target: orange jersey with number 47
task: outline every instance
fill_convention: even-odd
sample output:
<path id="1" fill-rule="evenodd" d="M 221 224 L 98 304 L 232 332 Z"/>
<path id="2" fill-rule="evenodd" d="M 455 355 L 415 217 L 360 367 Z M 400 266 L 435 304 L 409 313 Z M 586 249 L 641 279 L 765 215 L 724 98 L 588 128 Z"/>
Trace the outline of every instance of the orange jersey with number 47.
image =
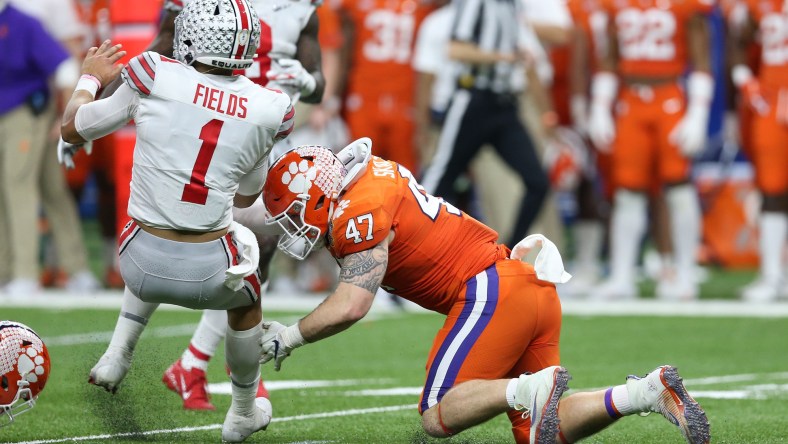
<path id="1" fill-rule="evenodd" d="M 689 63 L 687 30 L 689 21 L 694 15 L 710 13 L 714 5 L 714 0 L 604 0 L 604 7 L 615 26 L 618 51 L 618 72 L 624 76 L 655 77 L 679 76 L 685 71 Z"/>
<path id="2" fill-rule="evenodd" d="M 388 265 L 382 284 L 383 288 L 428 309 L 447 314 L 466 281 L 499 260 L 507 257 L 508 249 L 497 242 L 498 236 L 496 232 L 439 198 L 427 194 L 407 169 L 391 161 L 374 157 L 355 184 L 339 198 L 329 227 L 328 248 L 334 257 L 342 258 L 350 254 L 370 249 L 381 242 L 393 231 L 395 236 L 389 247 Z"/>

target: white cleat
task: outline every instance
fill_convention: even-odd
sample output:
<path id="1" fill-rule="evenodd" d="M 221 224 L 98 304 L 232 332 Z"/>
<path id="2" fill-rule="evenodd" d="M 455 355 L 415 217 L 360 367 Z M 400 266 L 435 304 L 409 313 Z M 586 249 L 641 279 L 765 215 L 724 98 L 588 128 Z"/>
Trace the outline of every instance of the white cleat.
<path id="1" fill-rule="evenodd" d="M 109 349 L 100 359 L 96 365 L 91 369 L 88 383 L 102 387 L 109 392 L 116 393 L 119 385 L 125 377 L 129 370 L 131 363 L 131 355 L 118 350 L 109 351 Z"/>
<path id="2" fill-rule="evenodd" d="M 222 442 L 242 442 L 252 434 L 260 430 L 265 430 L 271 421 L 272 417 L 272 406 L 269 399 L 260 397 L 262 398 L 255 398 L 255 407 L 252 417 L 243 416 L 234 414 L 231 407 L 226 416 L 222 429 Z"/>
<path id="3" fill-rule="evenodd" d="M 754 282 L 744 287 L 741 292 L 742 299 L 748 302 L 771 302 L 776 301 L 781 291 L 780 283 L 765 279 L 761 277 Z"/>
<path id="4" fill-rule="evenodd" d="M 691 397 L 684 386 L 676 368 L 671 366 L 661 366 L 644 377 L 629 376 L 626 383 L 630 401 L 633 407 L 646 414 L 653 412 L 659 413 L 674 425 L 680 429 L 688 444 L 706 444 L 710 442 L 710 427 L 706 414 L 699 404 Z"/>
<path id="5" fill-rule="evenodd" d="M 517 383 L 515 394 L 515 409 L 523 412 L 523 417 L 531 416 L 530 444 L 554 444 L 559 430 L 558 406 L 561 396 L 567 388 L 567 384 L 571 377 L 565 368 L 558 366 L 552 366 L 535 373 L 521 375 Z"/>
<path id="6" fill-rule="evenodd" d="M 626 282 L 622 280 L 614 279 L 607 279 L 589 291 L 589 300 L 600 301 L 633 300 L 638 297 L 638 290 L 634 282 Z"/>

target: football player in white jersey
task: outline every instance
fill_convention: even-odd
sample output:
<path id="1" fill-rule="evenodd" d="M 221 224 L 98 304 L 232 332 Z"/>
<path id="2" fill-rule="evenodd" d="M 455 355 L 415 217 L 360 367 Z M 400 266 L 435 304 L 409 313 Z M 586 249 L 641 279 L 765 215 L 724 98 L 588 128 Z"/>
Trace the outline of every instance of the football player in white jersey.
<path id="1" fill-rule="evenodd" d="M 300 100 L 307 103 L 318 103 L 322 100 L 325 84 L 321 69 L 321 52 L 318 40 L 318 19 L 315 10 L 323 0 L 250 0 L 260 18 L 261 30 L 261 43 L 256 52 L 252 64 L 243 71 L 245 76 L 258 84 L 281 90 L 288 94 L 294 103 Z M 162 380 L 168 388 L 181 396 L 184 408 L 194 410 L 215 410 L 208 397 L 206 373 L 207 367 L 225 333 L 226 315 L 225 311 L 205 310 L 199 324 L 182 356 L 165 371 Z M 253 207 L 243 211 L 234 210 L 236 220 L 248 226 L 255 232 L 260 248 L 260 272 L 264 290 L 267 286 L 270 262 L 276 250 L 277 236 L 261 234 L 262 230 L 269 229 L 262 226 L 262 202 L 258 201 Z M 157 38 L 150 47 L 163 54 L 169 54 L 172 49 L 173 22 L 178 13 L 192 0 L 166 0 L 164 7 L 165 11 Z M 293 148 L 286 140 L 274 146 L 275 157 Z M 257 396 L 268 397 L 267 392 L 261 380 Z"/>
<path id="2" fill-rule="evenodd" d="M 128 371 L 137 339 L 160 302 L 196 309 L 227 310 L 226 357 L 231 373 L 233 399 L 222 429 L 222 440 L 238 443 L 271 421 L 271 407 L 266 398 L 257 398 L 262 314 L 260 304 L 259 249 L 251 231 L 233 220 L 232 207 L 249 207 L 259 197 L 265 177 L 268 155 L 274 143 L 291 133 L 295 115 L 290 98 L 280 91 L 263 88 L 233 71 L 251 66 L 260 38 L 260 22 L 248 0 L 193 0 L 175 20 L 174 60 L 149 50 L 132 59 L 124 68 L 115 63 L 126 53 L 106 40 L 99 48 L 91 48 L 83 65 L 83 75 L 64 113 L 62 135 L 68 143 L 81 144 L 108 134 L 134 119 L 137 130 L 128 214 L 131 218 L 120 238 L 120 270 L 126 284 L 120 315 L 108 349 L 91 371 L 89 381 L 114 393 Z M 121 74 L 124 82 L 110 97 L 94 102 L 96 90 Z"/>

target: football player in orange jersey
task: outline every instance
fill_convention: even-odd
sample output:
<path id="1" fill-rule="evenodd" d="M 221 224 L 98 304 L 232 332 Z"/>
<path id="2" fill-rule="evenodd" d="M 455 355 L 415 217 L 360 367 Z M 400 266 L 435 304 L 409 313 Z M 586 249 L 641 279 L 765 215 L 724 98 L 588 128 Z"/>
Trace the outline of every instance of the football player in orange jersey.
<path id="1" fill-rule="evenodd" d="M 608 280 L 594 290 L 594 296 L 607 299 L 636 297 L 637 291 L 634 272 L 639 242 L 646 227 L 647 192 L 655 179 L 663 186 L 668 206 L 675 261 L 675 275 L 659 280 L 656 296 L 674 299 L 693 299 L 697 297 L 698 286 L 694 275 L 700 236 L 700 209 L 696 192 L 691 182 L 691 158 L 704 149 L 714 80 L 709 74 L 710 54 L 706 15 L 713 6 L 713 0 L 604 0 L 603 4 L 609 16 L 609 47 L 592 82 L 592 100 L 590 122 L 590 136 L 598 148 L 612 151 L 614 182 L 616 186 L 611 226 L 611 274 Z M 685 90 L 678 83 L 686 69 L 691 69 Z"/>
<path id="2" fill-rule="evenodd" d="M 733 82 L 738 87 L 742 100 L 753 112 L 752 127 L 752 160 L 756 173 L 756 183 L 763 197 L 760 218 L 760 250 L 761 258 L 760 277 L 742 290 L 742 298 L 752 301 L 772 301 L 776 299 L 784 282 L 783 273 L 782 254 L 788 229 L 788 40 L 788 7 L 783 0 L 746 0 L 748 20 L 738 36 L 738 44 L 731 47 L 731 56 L 735 65 L 732 72 Z M 746 52 L 758 32 L 761 44 L 760 61 L 760 72 L 756 78 L 746 63 Z"/>
<path id="3" fill-rule="evenodd" d="M 555 245 L 539 234 L 518 243 L 512 255 L 507 247 L 496 242 L 497 233 L 439 198 L 427 194 L 405 167 L 370 154 L 372 142 L 364 137 L 334 155 L 327 147 L 303 146 L 284 154 L 270 167 L 264 187 L 267 224 L 277 225 L 285 232 L 278 247 L 291 256 L 302 259 L 323 242 L 341 266 L 338 288 L 311 313 L 290 327 L 274 322 L 264 324 L 263 362 L 274 361 L 276 370 L 295 348 L 329 337 L 350 327 L 367 313 L 380 286 L 425 308 L 446 315 L 446 322 L 435 338 L 428 360 L 426 382 L 419 406 L 424 430 L 432 437 L 448 437 L 505 412 L 509 415 L 517 443 L 573 442 L 601 430 L 621 416 L 641 412 L 658 411 L 678 425 L 689 443 L 709 442 L 709 424 L 701 407 L 688 395 L 675 368 L 663 365 L 642 378 L 628 377 L 626 384 L 594 392 L 574 394 L 560 400 L 570 376 L 560 364 L 559 351 L 561 308 L 553 283 L 568 280 Z M 531 239 L 542 244 L 537 269 L 519 259 L 531 246 Z"/>
<path id="4" fill-rule="evenodd" d="M 430 0 L 335 0 L 325 4 L 339 16 L 343 29 L 346 48 L 343 56 L 346 68 L 343 92 L 344 101 L 343 115 L 353 138 L 369 135 L 375 138 L 377 154 L 395 160 L 417 173 L 419 167 L 418 154 L 414 145 L 415 124 L 413 119 L 415 83 L 416 75 L 411 66 L 412 52 L 419 26 L 425 17 L 436 8 L 437 3 Z"/>

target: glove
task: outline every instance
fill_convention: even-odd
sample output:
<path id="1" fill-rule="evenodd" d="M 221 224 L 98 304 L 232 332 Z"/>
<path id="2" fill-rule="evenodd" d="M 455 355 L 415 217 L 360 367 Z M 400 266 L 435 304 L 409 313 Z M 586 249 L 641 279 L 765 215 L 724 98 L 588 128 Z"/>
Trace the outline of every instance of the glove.
<path id="1" fill-rule="evenodd" d="M 76 145 L 65 142 L 61 137 L 58 142 L 57 151 L 58 162 L 63 165 L 68 169 L 73 169 L 75 165 L 72 157 L 83 147 L 88 155 L 92 154 L 92 141 L 88 141 L 81 145 Z"/>
<path id="2" fill-rule="evenodd" d="M 748 106 L 761 116 L 766 115 L 770 112 L 770 107 L 761 93 L 759 81 L 754 76 L 752 72 L 748 66 L 740 64 L 733 67 L 732 72 L 732 77 L 734 85 L 741 91 L 743 99 Z"/>
<path id="3" fill-rule="evenodd" d="M 705 73 L 696 72 L 689 75 L 687 87 L 688 95 L 688 105 L 684 115 L 669 135 L 669 141 L 677 146 L 686 157 L 694 157 L 704 149 L 707 135 L 711 99 L 714 85 L 711 76 Z"/>
<path id="4" fill-rule="evenodd" d="M 263 322 L 263 327 L 264 333 L 261 339 L 262 355 L 259 363 L 264 364 L 272 360 L 274 361 L 274 367 L 276 371 L 280 371 L 282 361 L 290 355 L 291 351 L 305 344 L 306 342 L 301 334 L 297 323 L 288 327 L 278 322 Z"/>
<path id="5" fill-rule="evenodd" d="M 297 88 L 303 96 L 308 96 L 312 94 L 316 87 L 316 80 L 302 65 L 297 59 L 277 59 L 267 74 L 268 79 L 275 82 L 280 85 Z"/>
<path id="6" fill-rule="evenodd" d="M 616 96 L 618 88 L 618 79 L 613 73 L 607 72 L 600 72 L 595 74 L 592 83 L 592 103 L 588 120 L 588 133 L 591 140 L 599 151 L 606 152 L 610 152 L 612 143 L 615 137 L 615 125 L 611 111 L 613 102 Z"/>

